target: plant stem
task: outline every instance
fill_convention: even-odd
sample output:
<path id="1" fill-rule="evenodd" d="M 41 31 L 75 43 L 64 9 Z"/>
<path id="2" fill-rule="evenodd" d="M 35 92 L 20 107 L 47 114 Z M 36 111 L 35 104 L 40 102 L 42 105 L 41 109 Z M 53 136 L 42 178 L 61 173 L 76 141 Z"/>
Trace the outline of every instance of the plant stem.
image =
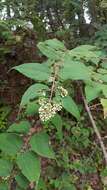
<path id="1" fill-rule="evenodd" d="M 82 89 L 80 89 L 81 91 L 82 97 L 85 107 L 86 110 L 90 119 L 90 121 L 95 132 L 97 137 L 102 150 L 104 156 L 106 167 L 107 165 L 107 153 L 106 148 L 102 140 L 102 138 L 98 129 L 94 120 L 91 112 L 86 100 L 83 93 Z"/>
<path id="2" fill-rule="evenodd" d="M 49 100 L 51 103 L 52 98 L 55 88 L 55 83 L 59 69 L 59 67 L 60 66 L 56 65 L 54 67 L 54 75 L 52 83 L 51 92 Z"/>

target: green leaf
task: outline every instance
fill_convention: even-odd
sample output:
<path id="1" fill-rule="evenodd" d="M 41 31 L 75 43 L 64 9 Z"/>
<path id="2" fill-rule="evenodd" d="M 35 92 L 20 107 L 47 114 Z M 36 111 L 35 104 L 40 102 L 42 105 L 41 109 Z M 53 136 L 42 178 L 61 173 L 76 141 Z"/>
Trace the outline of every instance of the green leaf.
<path id="1" fill-rule="evenodd" d="M 101 176 L 103 177 L 107 177 L 107 167 L 105 167 L 101 172 Z"/>
<path id="2" fill-rule="evenodd" d="M 107 85 L 102 84 L 102 90 L 103 94 L 107 99 Z"/>
<path id="3" fill-rule="evenodd" d="M 57 39 L 48 39 L 50 40 L 46 40 L 45 42 L 42 42 L 48 45 L 48 46 L 56 50 L 62 50 L 62 51 L 66 50 L 65 46 L 64 46 L 63 42 L 62 42 Z"/>
<path id="4" fill-rule="evenodd" d="M 64 139 L 63 138 L 62 128 L 63 122 L 61 116 L 58 114 L 56 114 L 51 120 L 52 124 L 55 126 L 57 130 L 57 134 L 60 140 Z"/>
<path id="5" fill-rule="evenodd" d="M 2 177 L 6 177 L 10 175 L 11 173 L 12 167 L 13 167 L 12 163 L 8 160 L 0 159 L 0 176 Z"/>
<path id="6" fill-rule="evenodd" d="M 21 121 L 17 123 L 12 124 L 7 131 L 9 132 L 22 133 L 20 134 L 24 133 L 28 133 L 31 126 L 29 122 L 25 120 L 26 121 Z"/>
<path id="7" fill-rule="evenodd" d="M 105 61 L 100 65 L 105 69 L 107 69 L 107 61 Z"/>
<path id="8" fill-rule="evenodd" d="M 96 46 L 88 45 L 82 45 L 80 46 L 75 48 L 70 51 L 70 56 L 71 56 L 77 59 L 77 60 L 84 59 L 87 61 L 90 61 L 94 63 L 94 64 L 98 64 L 99 60 L 100 60 L 102 55 L 102 51 L 98 50 Z"/>
<path id="9" fill-rule="evenodd" d="M 47 86 L 43 84 L 38 83 L 36 84 L 31 85 L 28 89 L 27 89 L 22 97 L 21 104 L 21 106 L 23 106 L 27 104 L 32 100 L 37 97 L 42 96 L 42 94 L 44 90 L 48 90 L 49 89 L 48 86 Z"/>
<path id="10" fill-rule="evenodd" d="M 49 136 L 44 132 L 40 132 L 36 134 L 31 138 L 30 142 L 31 148 L 34 152 L 35 152 L 41 156 L 54 159 L 55 157 L 54 153 L 52 149 L 49 144 Z"/>
<path id="11" fill-rule="evenodd" d="M 98 80 L 103 82 L 107 82 L 107 74 L 94 73 L 94 75 L 93 75 L 95 80 Z"/>
<path id="12" fill-rule="evenodd" d="M 101 103 L 103 107 L 104 115 L 104 119 L 107 118 L 107 99 L 101 99 Z"/>
<path id="13" fill-rule="evenodd" d="M 0 186 L 0 190 L 9 190 L 8 185 L 8 184 L 4 182 L 5 183 L 1 183 Z"/>
<path id="14" fill-rule="evenodd" d="M 0 115 L 3 115 L 1 116 L 3 120 L 4 119 L 7 117 L 9 116 L 7 115 L 11 112 L 11 108 L 8 106 L 4 106 L 0 107 Z"/>
<path id="15" fill-rule="evenodd" d="M 96 83 L 94 83 L 91 85 L 87 84 L 85 87 L 85 93 L 87 101 L 88 102 L 89 102 L 95 99 L 100 95 L 101 89 L 101 85 Z"/>
<path id="16" fill-rule="evenodd" d="M 24 190 L 22 188 L 18 187 L 17 186 L 15 190 Z"/>
<path id="17" fill-rule="evenodd" d="M 29 182 L 25 177 L 25 175 L 24 177 L 21 173 L 15 177 L 15 179 L 18 185 L 19 186 L 24 189 L 27 189 L 28 185 L 29 187 Z"/>
<path id="18" fill-rule="evenodd" d="M 69 184 L 69 185 L 64 187 L 63 190 L 76 190 L 76 188 L 73 184 Z"/>
<path id="19" fill-rule="evenodd" d="M 60 59 L 62 55 L 62 54 L 66 49 L 64 46 L 64 44 L 56 39 L 51 39 L 53 40 L 49 39 L 51 40 L 47 40 L 44 42 L 40 42 L 38 45 L 38 47 L 43 54 L 49 58 L 55 60 L 60 60 Z"/>
<path id="20" fill-rule="evenodd" d="M 45 63 L 45 65 L 37 63 L 30 63 L 26 64 L 23 64 L 12 68 L 18 71 L 27 77 L 28 77 L 34 80 L 43 81 L 48 80 L 48 79 L 50 75 L 50 70 L 48 66 L 47 67 Z"/>
<path id="21" fill-rule="evenodd" d="M 22 137 L 20 137 L 15 134 L 2 133 L 1 135 L 0 133 L 0 150 L 1 150 L 5 153 L 9 155 L 13 155 L 17 154 L 20 150 L 22 146 L 23 142 L 21 138 Z"/>
<path id="22" fill-rule="evenodd" d="M 107 69 L 105 69 L 99 68 L 97 71 L 98 73 L 103 74 L 107 74 Z"/>
<path id="23" fill-rule="evenodd" d="M 69 96 L 65 97 L 62 99 L 62 105 L 65 109 L 67 111 L 70 113 L 78 120 L 80 119 L 80 113 L 78 108 L 76 104 L 73 99 Z"/>
<path id="24" fill-rule="evenodd" d="M 91 73 L 90 69 L 81 62 L 76 61 L 72 60 L 72 58 L 68 55 L 70 54 L 66 54 L 65 58 L 64 59 L 64 64 L 62 68 L 63 69 L 60 69 L 59 77 L 60 75 L 61 79 L 66 80 L 70 79 L 73 80 L 90 80 L 91 74 Z"/>
<path id="25" fill-rule="evenodd" d="M 34 182 L 38 183 L 38 182 L 40 175 L 40 169 L 41 171 L 40 166 L 40 162 L 38 158 L 34 153 L 30 151 L 31 152 L 26 152 L 18 155 L 17 159 L 17 163 L 20 169 L 23 174 L 30 182 Z"/>
<path id="26" fill-rule="evenodd" d="M 45 183 L 42 178 L 40 178 L 37 186 L 35 189 L 36 190 L 47 190 Z"/>
<path id="27" fill-rule="evenodd" d="M 34 115 L 38 113 L 39 105 L 35 102 L 31 102 L 28 104 L 27 105 L 25 113 L 28 117 L 29 116 Z"/>

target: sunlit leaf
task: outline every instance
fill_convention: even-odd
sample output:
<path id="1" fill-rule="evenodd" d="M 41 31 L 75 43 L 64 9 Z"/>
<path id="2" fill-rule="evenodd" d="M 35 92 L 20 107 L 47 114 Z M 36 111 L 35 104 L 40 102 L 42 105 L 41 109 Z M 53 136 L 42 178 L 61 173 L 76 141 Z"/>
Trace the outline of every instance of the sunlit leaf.
<path id="1" fill-rule="evenodd" d="M 12 68 L 18 71 L 27 77 L 32 79 L 34 80 L 43 81 L 48 80 L 48 79 L 50 75 L 50 70 L 48 66 L 42 64 L 36 63 L 26 63 L 28 64 L 24 64 L 17 66 L 16 66 Z"/>

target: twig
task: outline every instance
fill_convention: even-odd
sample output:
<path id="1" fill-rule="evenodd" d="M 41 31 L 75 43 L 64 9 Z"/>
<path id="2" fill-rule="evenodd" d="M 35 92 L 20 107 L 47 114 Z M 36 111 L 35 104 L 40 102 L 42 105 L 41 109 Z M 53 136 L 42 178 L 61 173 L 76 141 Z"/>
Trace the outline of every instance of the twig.
<path id="1" fill-rule="evenodd" d="M 101 106 L 101 103 L 96 104 L 88 107 L 91 108 L 89 109 L 96 108 L 97 106 Z"/>
<path id="2" fill-rule="evenodd" d="M 59 68 L 59 65 L 55 65 L 54 68 L 54 75 L 52 83 L 51 92 L 49 100 L 51 102 L 54 91 L 55 87 L 55 83 L 57 76 Z"/>
<path id="3" fill-rule="evenodd" d="M 102 150 L 104 156 L 106 167 L 107 165 L 107 153 L 106 148 L 102 140 L 102 138 L 98 129 L 94 120 L 91 112 L 86 100 L 83 93 L 82 89 L 80 88 L 82 96 L 82 97 L 85 107 L 86 110 L 90 119 L 92 126 L 95 132 L 97 137 Z"/>

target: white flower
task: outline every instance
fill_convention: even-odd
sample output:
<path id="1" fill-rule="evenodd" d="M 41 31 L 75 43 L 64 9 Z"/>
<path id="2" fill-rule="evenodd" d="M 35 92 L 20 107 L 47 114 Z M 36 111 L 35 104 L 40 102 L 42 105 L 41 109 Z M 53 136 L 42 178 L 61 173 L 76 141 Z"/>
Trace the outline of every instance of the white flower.
<path id="1" fill-rule="evenodd" d="M 51 76 L 48 81 L 49 82 L 53 82 L 54 78 L 54 77 Z"/>
<path id="2" fill-rule="evenodd" d="M 47 99 L 45 98 L 40 98 L 38 101 L 39 104 L 42 105 L 47 103 Z"/>
<path id="3" fill-rule="evenodd" d="M 60 90 L 60 94 L 62 97 L 66 97 L 68 95 L 68 91 L 64 88 L 61 86 L 59 86 L 58 89 Z"/>
<path id="4" fill-rule="evenodd" d="M 42 93 L 42 96 L 46 96 L 46 92 L 44 90 Z"/>
<path id="5" fill-rule="evenodd" d="M 43 122 L 47 121 L 53 117 L 55 116 L 56 112 L 61 110 L 62 108 L 61 104 L 54 102 L 50 102 L 43 99 L 41 100 L 43 101 L 39 101 L 40 105 L 41 105 L 39 109 L 39 114 L 40 118 Z"/>

